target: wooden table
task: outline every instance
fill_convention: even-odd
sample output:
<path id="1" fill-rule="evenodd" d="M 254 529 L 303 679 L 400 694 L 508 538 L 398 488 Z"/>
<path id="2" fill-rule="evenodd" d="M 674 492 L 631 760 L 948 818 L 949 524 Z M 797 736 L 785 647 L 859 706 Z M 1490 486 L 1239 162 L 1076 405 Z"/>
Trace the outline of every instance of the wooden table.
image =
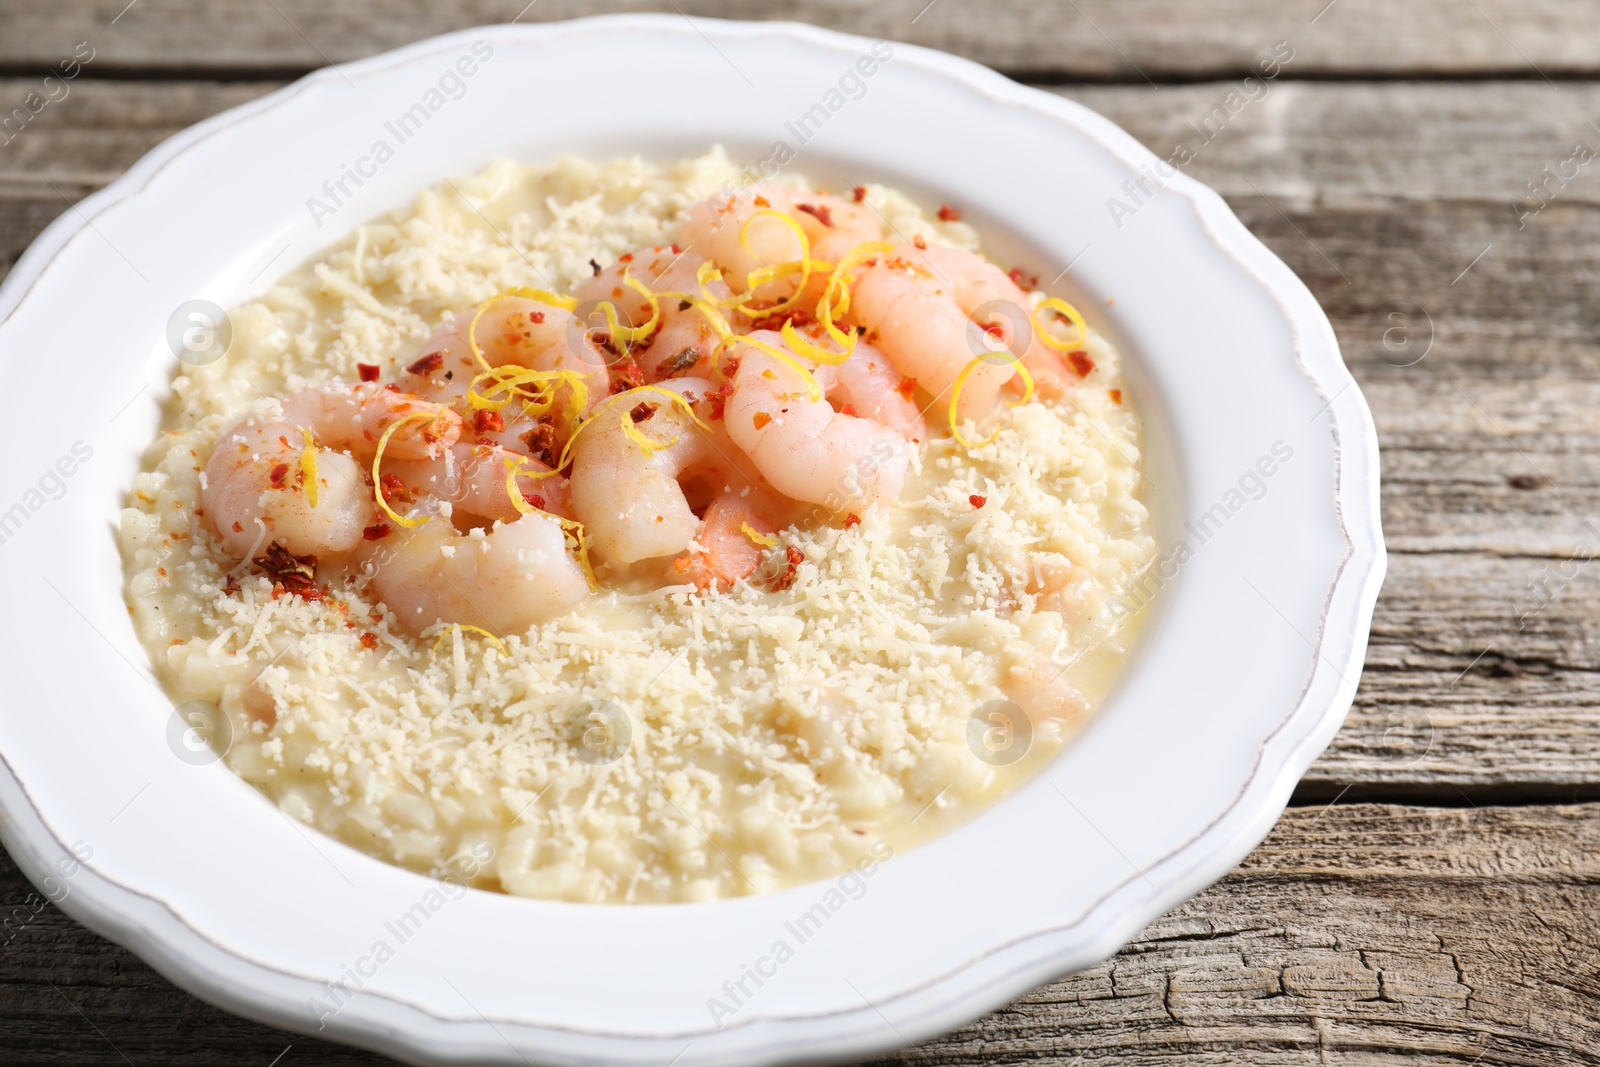
<path id="1" fill-rule="evenodd" d="M 1596 506 L 1600 488 L 1600 160 L 1600 11 L 1573 0 L 1213 0 L 934 0 L 802 0 L 785 11 L 817 24 L 953 50 L 1100 110 L 1165 157 L 1181 142 L 1200 146 L 1187 171 L 1221 191 L 1244 221 L 1304 278 L 1328 312 L 1376 417 L 1383 450 L 1383 515 L 1392 561 L 1350 722 L 1308 774 L 1272 836 L 1230 877 L 1157 922 L 1109 962 L 1045 988 L 962 1030 L 892 1058 L 906 1064 L 1600 1064 L 1600 567 Z M 467 25 L 512 20 L 526 0 L 358 0 L 338 5 L 312 0 L 0 0 L 0 116 L 21 103 L 57 63 L 93 51 L 69 92 L 0 144 L 0 272 L 46 224 L 172 132 L 313 69 Z M 380 1058 L 238 1020 L 176 990 L 129 953 L 91 935 L 45 904 L 6 860 L 0 882 L 0 1059 L 7 1063 L 367 1064 Z M 1225 99 L 1280 40 L 1294 55 L 1267 91 L 1232 114 Z M 753 0 L 668 1 L 663 10 L 759 19 L 771 9 Z M 538 0 L 520 17 L 553 20 L 597 10 L 570 0 Z"/>

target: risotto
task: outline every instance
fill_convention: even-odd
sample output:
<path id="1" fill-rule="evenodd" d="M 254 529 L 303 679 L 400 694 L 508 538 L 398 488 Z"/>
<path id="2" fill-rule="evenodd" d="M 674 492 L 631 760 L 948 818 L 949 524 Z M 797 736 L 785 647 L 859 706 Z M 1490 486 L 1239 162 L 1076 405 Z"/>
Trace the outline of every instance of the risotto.
<path id="1" fill-rule="evenodd" d="M 1157 552 L 1142 494 L 1140 417 L 1123 395 L 1119 354 L 1070 307 L 980 259 L 976 233 L 948 206 L 933 212 L 877 184 L 830 194 L 796 178 L 754 186 L 719 151 L 676 163 L 503 163 L 421 194 L 409 208 L 364 226 L 230 314 L 232 344 L 215 362 L 182 366 L 121 518 L 127 601 L 138 632 L 175 704 L 216 717 L 215 744 L 228 766 L 292 817 L 389 863 L 517 895 L 599 902 L 699 901 L 781 889 L 919 844 L 978 812 L 1049 761 L 1104 697 L 1139 627 L 1129 591 Z"/>

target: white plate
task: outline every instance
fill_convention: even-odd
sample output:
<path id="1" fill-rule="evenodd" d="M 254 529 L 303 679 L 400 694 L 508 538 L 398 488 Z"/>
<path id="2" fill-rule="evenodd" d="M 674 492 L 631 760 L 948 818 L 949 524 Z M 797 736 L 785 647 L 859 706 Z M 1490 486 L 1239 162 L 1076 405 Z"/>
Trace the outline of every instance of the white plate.
<path id="1" fill-rule="evenodd" d="M 847 76 L 872 42 L 806 27 L 636 16 L 469 30 L 326 72 L 180 133 L 48 228 L 0 290 L 0 344 L 9 386 L 0 482 L 0 586 L 8 591 L 0 660 L 9 680 L 0 721 L 4 843 L 25 871 L 83 923 L 132 949 L 194 994 L 257 1020 L 369 1046 L 413 1062 L 758 1064 L 862 1056 L 937 1034 L 1110 953 L 1149 921 L 1223 874 L 1267 833 L 1303 770 L 1339 728 L 1354 693 L 1383 566 L 1375 431 L 1325 318 L 1304 286 L 1240 224 L 1216 194 L 1179 174 L 1134 199 L 1125 182 L 1159 172 L 1157 159 L 1103 117 L 959 59 L 901 44 L 857 86 Z M 524 900 L 475 891 L 433 900 L 436 885 L 294 825 L 220 764 L 187 765 L 168 742 L 175 720 L 129 624 L 111 530 L 175 363 L 164 336 L 169 313 L 194 297 L 231 306 L 367 218 L 405 203 L 418 189 L 501 156 L 539 162 L 559 153 L 685 155 L 717 143 L 753 162 L 780 139 L 799 152 L 791 167 L 835 186 L 875 178 L 963 208 L 1001 258 L 1032 264 L 1047 278 L 1075 263 L 1067 287 L 1129 354 L 1131 396 L 1149 422 L 1150 479 L 1165 553 L 1187 535 L 1193 556 L 1164 582 L 1140 647 L 1113 697 L 1083 737 L 1021 791 L 956 832 L 888 862 L 835 910 L 825 882 L 762 897 L 699 905 L 607 907 Z M 403 146 L 318 228 L 306 204 L 439 82 L 476 41 L 493 51 Z M 711 1018 L 748 967 L 771 972 L 730 1017 Z M 321 1020 L 308 1003 L 344 974 L 361 988 Z M 829 917 L 803 945 L 786 925 L 821 901 Z M 386 925 L 422 901 L 428 918 L 403 945 Z M 1268 479 L 1250 474 L 1276 448 L 1293 453 Z M 762 961 L 782 939 L 796 952 L 779 966 Z M 817 128 L 801 146 L 796 122 L 809 112 Z M 1208 540 L 1185 530 L 1210 513 Z M 1110 197 L 1138 210 L 1114 219 Z M 379 940 L 394 954 L 374 965 Z"/>

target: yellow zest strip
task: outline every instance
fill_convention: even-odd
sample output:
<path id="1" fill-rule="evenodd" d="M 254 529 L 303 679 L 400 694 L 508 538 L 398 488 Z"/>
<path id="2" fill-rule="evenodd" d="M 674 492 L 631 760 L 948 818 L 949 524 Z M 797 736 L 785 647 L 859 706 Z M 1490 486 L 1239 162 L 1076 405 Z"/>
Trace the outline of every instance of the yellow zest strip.
<path id="1" fill-rule="evenodd" d="M 440 645 L 452 630 L 471 632 L 482 636 L 494 644 L 504 656 L 509 654 L 499 638 L 493 634 L 481 628 L 472 625 L 452 623 L 442 629 L 432 648 L 432 653 L 437 654 Z"/>
<path id="2" fill-rule="evenodd" d="M 515 485 L 515 478 L 519 476 L 534 478 L 546 477 L 556 474 L 558 470 L 530 471 L 521 469 L 529 457 L 507 457 L 506 488 L 513 507 L 522 515 L 538 514 L 558 524 L 562 529 L 564 536 L 572 540 L 580 568 L 583 572 L 591 592 L 598 592 L 599 586 L 589 559 L 586 531 L 580 522 L 562 517 L 535 507 L 523 498 Z"/>
<path id="3" fill-rule="evenodd" d="M 467 337 L 472 356 L 486 370 L 491 369 L 477 341 L 476 335 L 479 322 L 487 310 L 496 303 L 509 298 L 524 298 L 569 311 L 576 307 L 576 299 L 543 290 L 524 287 L 514 287 L 495 294 L 478 305 L 470 322 Z"/>
<path id="4" fill-rule="evenodd" d="M 993 441 L 999 433 L 999 426 L 983 441 L 974 443 L 963 436 L 957 420 L 957 410 L 960 394 L 966 379 L 979 364 L 990 361 L 990 356 L 977 356 L 965 366 L 953 385 L 947 415 L 952 434 L 959 443 L 968 448 L 982 447 Z M 1007 406 L 1015 407 L 1027 402 L 1033 396 L 1034 384 L 1031 374 L 1015 354 L 1006 351 L 994 353 L 1002 356 L 1022 375 L 1025 388 L 1022 397 L 1014 402 L 1007 401 Z"/>
<path id="5" fill-rule="evenodd" d="M 383 455 L 389 441 L 396 431 L 408 423 L 439 418 L 439 412 L 422 410 L 410 413 L 391 423 L 384 431 L 377 446 L 372 463 L 371 472 L 374 484 L 374 494 L 377 505 L 390 519 L 405 528 L 414 528 L 428 521 L 429 516 L 425 515 L 420 518 L 408 518 L 400 515 L 391 508 L 385 498 L 380 473 L 380 466 Z"/>
<path id="6" fill-rule="evenodd" d="M 781 542 L 775 538 L 764 535 L 744 521 L 741 525 L 741 530 L 753 543 L 765 547 L 777 547 Z"/>
<path id="7" fill-rule="evenodd" d="M 578 563 L 585 576 L 590 592 L 598 592 L 599 584 L 591 565 L 585 527 L 580 522 L 554 515 L 548 512 L 540 512 L 561 526 L 563 533 L 571 538 L 575 544 Z"/>
<path id="8" fill-rule="evenodd" d="M 553 469 L 559 471 L 567 468 L 576 442 L 583 431 L 602 417 L 613 403 L 641 393 L 658 393 L 683 407 L 695 424 L 710 433 L 711 427 L 697 416 L 688 401 L 680 394 L 656 385 L 644 385 L 610 396 L 598 406 L 590 416 L 577 425 L 569 437 Z M 629 414 L 625 411 L 623 418 L 631 421 Z M 670 442 L 659 447 L 670 447 Z"/>
<path id="9" fill-rule="evenodd" d="M 608 335 L 614 340 L 630 345 L 651 335 L 659 324 L 661 316 L 657 294 L 625 272 L 623 283 L 645 297 L 651 312 L 650 318 L 640 327 L 623 327 L 617 317 L 615 305 L 609 301 L 602 302 L 597 306 L 606 319 Z"/>
<path id="10" fill-rule="evenodd" d="M 697 268 L 696 277 L 698 290 L 698 301 L 712 308 L 735 308 L 747 299 L 743 294 L 733 293 L 726 297 L 717 297 L 710 294 L 708 287 L 711 283 L 724 280 L 723 274 L 709 258 Z M 678 295 L 695 303 L 697 298 L 688 294 L 673 293 L 661 295 Z"/>
<path id="11" fill-rule="evenodd" d="M 472 408 L 500 411 L 515 398 L 521 395 L 525 413 L 536 415 L 549 410 L 553 406 L 557 385 L 564 382 L 570 389 L 569 422 L 576 423 L 588 403 L 588 387 L 586 377 L 580 372 L 562 369 L 552 370 L 536 370 L 509 364 L 477 375 L 469 384 L 467 399 Z M 538 388 L 524 392 L 517 391 L 532 385 Z M 480 382 L 488 385 L 487 390 L 479 391 Z"/>
<path id="12" fill-rule="evenodd" d="M 854 331 L 847 333 L 836 326 L 836 319 L 846 313 L 850 307 L 851 295 L 848 273 L 867 259 L 891 252 L 895 246 L 886 242 L 863 242 L 850 250 L 834 267 L 824 288 L 823 296 L 817 307 L 817 318 L 831 338 L 848 352 L 853 350 L 856 339 Z"/>
<path id="13" fill-rule="evenodd" d="M 1073 305 L 1059 298 L 1049 297 L 1039 303 L 1034 312 L 1034 317 L 1040 339 L 1048 346 L 1059 351 L 1066 351 L 1083 345 L 1087 339 L 1087 325 L 1081 314 Z M 1069 341 L 1058 340 L 1048 331 L 1038 313 L 1045 310 L 1054 311 L 1071 321 L 1078 329 L 1078 336 Z"/>
<path id="14" fill-rule="evenodd" d="M 549 469 L 541 471 L 523 469 L 526 463 L 532 458 L 513 454 L 504 457 L 507 470 L 505 483 L 507 494 L 512 505 L 520 514 L 527 515 L 539 510 L 529 503 L 516 486 L 516 478 L 520 476 L 535 479 L 556 475 L 558 471 Z"/>
<path id="15" fill-rule="evenodd" d="M 716 299 L 705 294 L 703 284 L 700 295 L 695 295 L 681 292 L 663 293 L 662 296 L 676 297 L 691 304 L 706 320 L 711 329 L 721 337 L 728 337 L 733 330 L 719 309 L 721 306 Z M 702 268 L 710 265 L 708 261 Z"/>
<path id="16" fill-rule="evenodd" d="M 800 335 L 794 328 L 792 322 L 785 322 L 779 331 L 789 348 L 798 354 L 819 364 L 836 365 L 844 363 L 853 351 L 855 334 L 851 335 L 851 344 L 846 347 L 844 351 L 837 352 L 813 344 Z"/>
<path id="17" fill-rule="evenodd" d="M 741 227 L 740 242 L 748 253 L 755 254 L 749 240 L 750 230 L 757 220 L 766 217 L 776 218 L 790 229 L 800 242 L 800 260 L 760 267 L 749 273 L 745 281 L 747 298 L 735 306 L 747 315 L 761 316 L 789 309 L 797 304 L 815 268 L 810 253 L 810 243 L 799 223 L 786 213 L 773 209 L 764 209 L 751 215 Z M 750 303 L 756 288 L 793 273 L 797 268 L 802 275 L 793 293 L 782 301 L 763 307 L 755 307 Z"/>
<path id="18" fill-rule="evenodd" d="M 626 408 L 621 415 L 620 425 L 624 435 L 640 447 L 646 456 L 670 447 L 681 438 L 677 435 L 664 442 L 656 440 L 643 433 L 633 421 L 630 408 Z M 647 392 L 661 395 L 680 406 L 696 424 L 709 432 L 711 428 L 697 416 L 688 400 L 680 394 L 656 385 L 643 385 L 627 391 L 617 396 L 630 396 Z"/>
<path id="19" fill-rule="evenodd" d="M 315 509 L 318 503 L 316 448 L 314 438 L 309 429 L 301 428 L 304 444 L 299 456 L 299 464 L 302 471 L 308 505 Z"/>
<path id="20" fill-rule="evenodd" d="M 747 336 L 742 336 L 735 339 L 735 343 L 746 344 L 754 347 L 796 371 L 801 377 L 807 389 L 810 399 L 814 402 L 822 399 L 823 393 L 821 387 L 809 369 L 792 354 L 766 342 Z"/>
<path id="21" fill-rule="evenodd" d="M 720 384 L 728 379 L 727 372 L 722 361 L 723 352 L 731 352 L 737 342 L 743 339 L 740 335 L 730 334 L 720 338 L 710 354 L 711 368 L 709 379 Z"/>

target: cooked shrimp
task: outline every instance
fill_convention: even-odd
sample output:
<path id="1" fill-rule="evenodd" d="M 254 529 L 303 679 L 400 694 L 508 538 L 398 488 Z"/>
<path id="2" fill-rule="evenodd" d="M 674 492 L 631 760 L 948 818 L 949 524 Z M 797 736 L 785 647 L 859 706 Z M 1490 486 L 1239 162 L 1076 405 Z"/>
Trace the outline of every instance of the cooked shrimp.
<path id="1" fill-rule="evenodd" d="M 718 195 L 692 206 L 681 228 L 682 240 L 692 253 L 713 261 L 736 292 L 745 292 L 749 275 L 761 267 L 800 259 L 802 248 L 798 233 L 779 219 L 757 216 L 771 208 L 758 196 L 730 196 Z M 757 288 L 752 295 L 760 301 L 776 301 L 792 295 L 794 285 L 786 279 L 776 279 Z"/>
<path id="2" fill-rule="evenodd" d="M 930 245 L 923 250 L 901 244 L 893 254 L 909 257 L 932 270 L 959 307 L 970 317 L 982 318 L 976 325 L 1000 336 L 1006 347 L 1022 360 L 1042 397 L 1059 397 L 1074 387 L 1079 379 L 1068 370 L 1060 355 L 1037 336 L 1040 328 L 1031 314 L 1025 292 L 997 266 L 973 252 L 947 246 Z M 1007 383 L 1014 390 L 1021 390 L 1021 375 Z"/>
<path id="3" fill-rule="evenodd" d="M 451 503 L 454 514 L 514 523 L 523 513 L 512 501 L 507 490 L 507 475 L 514 465 L 521 469 L 514 482 L 524 501 L 541 510 L 565 517 L 571 517 L 568 481 L 557 474 L 539 476 L 550 468 L 540 461 L 491 443 L 460 441 L 435 459 L 385 463 L 383 474 L 394 474 L 409 491 Z"/>
<path id="4" fill-rule="evenodd" d="M 746 494 L 729 491 L 716 496 L 707 507 L 692 552 L 673 560 L 673 574 L 702 588 L 730 585 L 751 575 L 760 565 L 767 548 L 752 539 L 751 532 L 767 538 L 779 528 L 771 516 L 770 503 L 763 494 L 753 492 Z"/>
<path id="5" fill-rule="evenodd" d="M 746 194 L 713 196 L 691 208 L 681 233 L 691 251 L 716 263 L 736 292 L 744 292 L 749 274 L 761 267 L 800 259 L 802 247 L 793 229 L 778 219 L 760 217 L 763 212 L 778 211 L 794 221 L 807 238 L 813 258 L 830 262 L 862 242 L 882 239 L 882 229 L 870 212 L 860 206 L 823 194 L 802 193 L 768 185 Z M 757 287 L 753 295 L 758 301 L 773 302 L 792 295 L 795 283 L 788 279 L 777 279 Z M 816 278 L 813 299 L 821 294 L 821 277 Z"/>
<path id="6" fill-rule="evenodd" d="M 282 401 L 276 416 L 243 419 L 222 434 L 204 470 L 201 501 L 229 553 L 239 559 L 275 541 L 294 555 L 342 553 L 360 545 L 363 529 L 376 521 L 373 494 L 361 461 L 370 459 L 383 432 L 403 419 L 420 414 L 433 415 L 400 424 L 387 443 L 387 456 L 418 459 L 436 455 L 456 441 L 461 431 L 461 418 L 447 408 L 371 385 L 311 388 Z M 307 495 L 301 458 L 306 442 L 302 430 L 311 431 L 315 445 L 316 504 Z"/>
<path id="7" fill-rule="evenodd" d="M 585 412 L 609 393 L 608 366 L 619 357 L 602 346 L 569 310 L 525 297 L 509 295 L 498 298 L 484 308 L 473 336 L 484 359 L 491 367 L 514 365 L 540 370 L 569 370 L 583 376 L 588 394 Z M 397 370 L 397 382 L 404 390 L 442 402 L 458 402 L 465 397 L 470 384 L 484 369 L 472 353 L 467 334 L 479 309 L 464 311 L 434 333 L 419 350 L 419 354 Z M 519 427 L 509 427 L 504 432 L 513 440 Z M 515 416 L 517 404 L 511 404 L 507 410 Z"/>
<path id="8" fill-rule="evenodd" d="M 573 294 L 583 308 L 604 301 L 612 303 L 621 324 L 641 327 L 651 316 L 645 297 L 624 282 L 629 276 L 654 293 L 700 294 L 698 272 L 706 257 L 690 250 L 667 246 L 631 252 L 578 286 Z M 682 376 L 703 377 L 711 370 L 710 360 L 720 337 L 699 307 L 685 304 L 681 297 L 663 297 L 657 302 L 659 320 L 656 329 L 633 348 L 646 382 Z M 719 301 L 733 292 L 720 278 L 707 284 L 704 294 Z"/>
<path id="9" fill-rule="evenodd" d="M 1038 598 L 1038 609 L 1057 612 L 1075 619 L 1086 615 L 1095 608 L 1093 577 L 1089 571 L 1060 554 L 1036 554 L 1031 561 L 1031 575 L 1026 588 Z"/>
<path id="10" fill-rule="evenodd" d="M 754 339 L 788 352 L 780 333 L 760 330 L 733 345 L 739 362 L 723 412 L 728 434 L 773 487 L 793 499 L 835 508 L 895 499 L 902 488 L 908 460 L 907 442 L 899 433 L 869 419 L 836 412 L 825 398 L 812 399 L 799 372 L 749 342 Z"/>
<path id="11" fill-rule="evenodd" d="M 751 488 L 753 478 L 739 461 L 738 452 L 714 423 L 708 433 L 678 405 L 656 394 L 641 393 L 636 403 L 625 393 L 577 436 L 572 453 L 571 500 L 576 517 L 586 528 L 592 553 L 604 561 L 625 564 L 684 552 L 695 538 L 701 524 L 684 489 L 686 485 L 698 481 L 711 498 Z M 708 408 L 701 399 L 716 391 L 708 380 L 681 377 L 660 386 L 699 401 L 697 411 Z M 655 441 L 671 443 L 649 453 L 626 433 L 621 420 L 634 418 L 633 411 L 643 417 L 631 426 Z"/>
<path id="12" fill-rule="evenodd" d="M 993 356 L 974 362 L 987 351 L 978 329 L 934 273 L 907 256 L 892 254 L 880 257 L 863 271 L 854 286 L 848 317 L 852 324 L 866 328 L 867 338 L 877 345 L 904 375 L 911 378 L 940 404 L 947 406 L 953 386 L 966 368 L 973 367 L 962 384 L 956 413 L 959 420 L 980 421 L 994 409 L 1002 386 L 1016 373 L 1009 361 Z"/>
<path id="13" fill-rule="evenodd" d="M 1045 656 L 1036 653 L 1010 669 L 1001 687 L 1006 696 L 1025 712 L 1036 727 L 1051 720 L 1071 726 L 1088 713 L 1089 705 L 1083 693 L 1064 680 L 1062 669 Z"/>
<path id="14" fill-rule="evenodd" d="M 459 533 L 435 503 L 430 520 L 412 529 L 398 528 L 380 541 L 370 542 L 364 557 L 370 569 L 372 594 L 391 610 L 399 627 L 417 634 L 438 623 L 456 623 L 480 627 L 496 634 L 517 634 L 569 611 L 589 595 L 586 577 L 567 549 L 563 532 L 557 521 L 536 512 L 488 528 Z"/>
<path id="15" fill-rule="evenodd" d="M 885 355 L 877 347 L 859 340 L 848 358 L 840 364 L 817 366 L 814 373 L 830 401 L 844 412 L 877 422 L 899 433 L 909 441 L 918 442 L 928 439 L 928 427 L 922 413 L 903 385 L 905 378 Z M 832 347 L 817 331 L 801 330 L 801 334 L 820 347 Z"/>
<path id="16" fill-rule="evenodd" d="M 768 186 L 761 191 L 774 207 L 787 212 L 799 222 L 811 243 L 812 256 L 821 260 L 835 261 L 860 243 L 880 241 L 884 236 L 882 227 L 871 210 L 860 205 L 825 194 L 804 193 Z"/>

